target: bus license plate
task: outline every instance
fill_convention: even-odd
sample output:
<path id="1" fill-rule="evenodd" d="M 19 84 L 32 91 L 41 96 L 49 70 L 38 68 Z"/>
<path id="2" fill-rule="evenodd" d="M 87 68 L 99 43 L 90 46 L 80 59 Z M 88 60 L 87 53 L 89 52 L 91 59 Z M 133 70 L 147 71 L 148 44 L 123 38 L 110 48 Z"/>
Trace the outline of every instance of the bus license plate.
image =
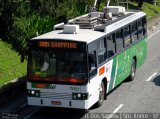
<path id="1" fill-rule="evenodd" d="M 54 105 L 61 105 L 61 101 L 51 101 L 51 104 Z"/>

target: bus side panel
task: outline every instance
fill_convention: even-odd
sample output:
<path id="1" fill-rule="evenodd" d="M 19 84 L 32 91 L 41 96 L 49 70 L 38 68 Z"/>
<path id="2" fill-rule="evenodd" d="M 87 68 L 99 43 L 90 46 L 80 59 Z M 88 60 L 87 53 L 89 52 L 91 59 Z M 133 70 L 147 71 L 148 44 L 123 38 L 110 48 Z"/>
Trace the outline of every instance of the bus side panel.
<path id="1" fill-rule="evenodd" d="M 124 61 L 125 59 L 125 65 L 124 63 L 125 71 L 124 69 L 125 75 L 125 76 L 123 80 L 122 81 L 128 77 L 130 75 L 131 71 L 131 67 L 133 55 L 132 50 L 130 47 L 129 49 L 125 51 L 125 55 L 126 53 L 125 57 Z"/>
<path id="2" fill-rule="evenodd" d="M 115 81 L 113 88 L 120 84 L 121 82 L 129 76 L 130 72 L 131 60 L 130 62 L 131 57 L 131 53 L 132 54 L 130 49 L 127 50 L 117 56 L 118 57 L 113 60 L 117 60 L 116 63 L 117 61 L 116 65 L 117 69 L 116 67 L 117 70 L 115 76 L 116 77 L 114 83 Z"/>
<path id="3" fill-rule="evenodd" d="M 111 74 L 109 79 L 107 76 L 107 81 L 108 79 L 110 80 L 108 85 L 107 88 L 108 86 L 108 90 L 107 92 L 111 91 L 111 90 L 119 84 L 130 75 L 131 69 L 131 61 L 132 57 L 136 54 L 135 50 L 132 50 L 137 48 L 132 47 L 130 48 L 120 54 L 116 56 L 112 59 L 112 64 L 111 68 L 112 66 L 111 70 L 112 68 Z"/>
<path id="4" fill-rule="evenodd" d="M 128 64 L 128 63 L 125 59 L 125 57 L 128 55 L 124 52 L 119 55 L 118 56 L 117 60 L 118 58 L 118 69 L 117 74 L 116 83 L 118 83 L 118 84 L 122 82 L 123 80 L 124 78 L 125 80 L 126 71 L 125 73 L 126 68 L 126 64 Z"/>
<path id="5" fill-rule="evenodd" d="M 87 85 L 87 91 L 89 94 L 89 96 L 88 101 L 89 99 L 88 103 L 88 107 L 90 107 L 98 101 L 99 97 L 99 90 L 101 82 L 102 79 L 100 78 L 99 77 L 97 73 L 91 80 L 90 78 L 90 81 Z M 82 85 L 81 88 L 83 91 Z"/>
<path id="6" fill-rule="evenodd" d="M 141 66 L 144 62 L 146 58 L 147 54 L 147 40 L 145 37 L 144 39 L 140 41 L 137 45 L 137 50 L 136 48 L 137 53 L 136 51 L 137 61 L 137 68 Z"/>
<path id="7" fill-rule="evenodd" d="M 99 97 L 99 92 L 101 84 L 101 83 L 104 78 L 107 79 L 108 83 L 107 84 L 107 89 L 106 93 L 108 92 L 109 88 L 112 89 L 113 85 L 115 80 L 114 80 L 115 78 L 116 64 L 112 62 L 114 61 L 112 60 L 110 60 L 110 61 L 103 65 L 97 69 L 97 75 L 95 75 L 91 80 L 90 78 L 90 83 L 87 84 L 87 90 L 89 93 L 89 100 L 88 107 L 90 107 L 95 103 L 98 101 Z M 83 89 L 81 85 L 81 87 L 81 92 Z M 113 68 L 113 63 L 114 65 L 114 66 Z"/>
<path id="8" fill-rule="evenodd" d="M 147 52 L 148 48 L 146 47 L 148 46 L 147 42 L 147 38 L 145 38 L 144 41 L 144 46 L 143 53 L 144 51 L 143 55 L 143 59 L 142 64 L 144 63 L 147 57 L 148 50 Z"/>
<path id="9" fill-rule="evenodd" d="M 108 92 L 112 90 L 112 89 L 118 85 L 129 76 L 131 72 L 131 68 L 132 62 L 134 55 L 137 59 L 137 68 L 141 66 L 144 62 L 146 58 L 147 54 L 147 42 L 146 38 L 140 41 L 136 44 L 129 48 L 125 51 L 113 58 L 112 70 L 110 83 L 109 84 Z"/>
<path id="10" fill-rule="evenodd" d="M 116 67 L 116 59 L 115 61 L 116 58 L 112 60 L 111 70 L 110 77 L 107 78 L 108 82 L 109 82 L 107 88 L 108 86 L 108 91 L 110 91 L 113 87 L 115 79 Z"/>

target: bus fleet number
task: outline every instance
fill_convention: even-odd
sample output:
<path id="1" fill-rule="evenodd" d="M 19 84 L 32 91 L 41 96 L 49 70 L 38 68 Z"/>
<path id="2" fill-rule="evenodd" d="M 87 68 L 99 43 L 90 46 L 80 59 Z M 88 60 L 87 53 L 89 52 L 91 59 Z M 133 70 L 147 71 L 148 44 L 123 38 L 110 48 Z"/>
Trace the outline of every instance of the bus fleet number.
<path id="1" fill-rule="evenodd" d="M 70 90 L 73 91 L 80 91 L 80 87 L 70 87 Z"/>

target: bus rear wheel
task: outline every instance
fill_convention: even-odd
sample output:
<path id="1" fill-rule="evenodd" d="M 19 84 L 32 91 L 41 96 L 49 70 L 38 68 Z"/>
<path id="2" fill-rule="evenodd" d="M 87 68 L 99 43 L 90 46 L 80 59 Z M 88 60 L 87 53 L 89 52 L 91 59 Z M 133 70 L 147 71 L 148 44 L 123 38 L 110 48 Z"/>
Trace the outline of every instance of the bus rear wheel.
<path id="1" fill-rule="evenodd" d="M 103 103 L 105 96 L 105 90 L 104 83 L 102 81 L 101 86 L 99 92 L 99 99 L 97 103 L 96 104 L 97 107 L 100 107 Z"/>
<path id="2" fill-rule="evenodd" d="M 133 81 L 135 79 L 136 69 L 136 63 L 134 59 L 132 61 L 131 69 L 131 73 L 128 79 L 129 81 Z"/>

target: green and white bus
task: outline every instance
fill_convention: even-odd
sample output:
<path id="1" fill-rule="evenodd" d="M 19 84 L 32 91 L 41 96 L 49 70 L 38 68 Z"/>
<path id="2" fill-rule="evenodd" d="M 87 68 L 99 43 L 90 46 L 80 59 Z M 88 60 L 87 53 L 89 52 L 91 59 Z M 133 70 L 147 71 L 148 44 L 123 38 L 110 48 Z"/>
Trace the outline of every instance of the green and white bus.
<path id="1" fill-rule="evenodd" d="M 146 58 L 147 52 L 147 32 L 146 30 L 147 26 L 146 17 L 146 13 L 139 11 L 125 11 L 125 8 L 118 6 L 110 6 L 104 9 L 105 12 L 91 12 L 87 14 L 68 21 L 67 24 L 62 23 L 55 25 L 54 30 L 45 34 L 36 37 L 31 39 L 29 43 L 28 66 L 27 80 L 27 84 L 28 104 L 31 105 L 42 106 L 59 107 L 72 108 L 85 109 L 89 109 L 93 105 L 101 106 L 105 98 L 106 100 L 106 94 L 113 90 L 116 86 L 123 82 L 126 79 L 133 80 L 135 76 L 136 70 L 139 67 L 143 64 Z"/>

